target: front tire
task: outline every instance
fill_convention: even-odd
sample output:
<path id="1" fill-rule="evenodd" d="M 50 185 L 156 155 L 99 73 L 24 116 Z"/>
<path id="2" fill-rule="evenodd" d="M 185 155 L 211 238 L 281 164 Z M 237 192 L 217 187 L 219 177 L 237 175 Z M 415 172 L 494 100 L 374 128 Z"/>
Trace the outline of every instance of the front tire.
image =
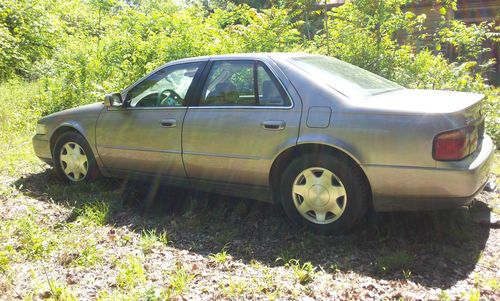
<path id="1" fill-rule="evenodd" d="M 98 175 L 98 168 L 95 158 L 89 145 L 83 136 L 75 132 L 67 132 L 58 137 L 53 150 L 53 156 L 55 171 L 58 178 L 67 182 L 88 182 L 94 180 Z"/>
<path id="2" fill-rule="evenodd" d="M 369 195 L 367 185 L 358 166 L 345 158 L 323 153 L 317 154 L 305 154 L 292 161 L 284 171 L 280 186 L 280 197 L 283 208 L 292 221 L 307 227 L 320 234 L 336 234 L 345 233 L 355 225 L 366 213 Z"/>

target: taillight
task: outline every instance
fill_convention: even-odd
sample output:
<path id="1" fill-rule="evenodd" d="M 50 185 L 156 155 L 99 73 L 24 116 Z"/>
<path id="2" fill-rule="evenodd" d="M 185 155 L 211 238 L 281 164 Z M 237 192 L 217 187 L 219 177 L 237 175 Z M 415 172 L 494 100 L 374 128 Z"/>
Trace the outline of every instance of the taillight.
<path id="1" fill-rule="evenodd" d="M 449 161 L 456 160 L 460 160 L 466 157 L 470 153 L 469 144 L 469 138 L 470 130 L 468 127 L 462 129 L 450 131 L 439 134 L 434 138 L 433 149 L 433 158 L 436 160 Z"/>

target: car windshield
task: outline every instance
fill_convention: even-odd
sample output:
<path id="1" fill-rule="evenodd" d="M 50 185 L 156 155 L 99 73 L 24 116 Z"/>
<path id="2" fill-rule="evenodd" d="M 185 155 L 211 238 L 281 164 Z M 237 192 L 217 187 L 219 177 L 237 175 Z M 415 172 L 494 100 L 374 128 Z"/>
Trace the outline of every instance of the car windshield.
<path id="1" fill-rule="evenodd" d="M 323 56 L 305 56 L 290 59 L 292 63 L 314 77 L 323 81 L 328 85 L 341 93 L 349 97 L 364 97 L 396 90 L 403 89 L 403 87 L 395 83 L 354 65 L 342 61 L 337 59 Z"/>

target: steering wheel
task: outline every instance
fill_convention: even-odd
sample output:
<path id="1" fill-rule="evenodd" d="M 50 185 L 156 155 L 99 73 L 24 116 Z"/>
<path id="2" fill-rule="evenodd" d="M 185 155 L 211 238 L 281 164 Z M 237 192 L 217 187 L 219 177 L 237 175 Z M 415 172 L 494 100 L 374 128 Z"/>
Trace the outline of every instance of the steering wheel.
<path id="1" fill-rule="evenodd" d="M 159 92 L 157 96 L 157 106 L 166 106 L 164 105 L 171 106 L 177 106 L 181 105 L 183 100 L 178 94 L 178 93 L 171 89 L 167 88 Z M 167 95 L 166 92 L 170 92 Z"/>

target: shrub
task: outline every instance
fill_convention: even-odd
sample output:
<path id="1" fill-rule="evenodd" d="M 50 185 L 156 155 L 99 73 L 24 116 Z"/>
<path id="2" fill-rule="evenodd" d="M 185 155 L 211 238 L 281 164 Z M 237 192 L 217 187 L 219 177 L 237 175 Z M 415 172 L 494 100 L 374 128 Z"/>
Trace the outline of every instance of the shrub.
<path id="1" fill-rule="evenodd" d="M 41 86 L 40 95 L 31 101 L 26 112 L 32 113 L 35 117 L 82 104 L 101 101 L 105 93 L 119 91 L 162 64 L 175 59 L 196 56 L 239 52 L 304 51 L 331 55 L 374 72 L 410 88 L 447 89 L 485 93 L 488 97 L 485 106 L 487 117 L 487 130 L 500 142 L 498 126 L 498 90 L 494 90 L 485 83 L 484 76 L 491 66 L 491 61 L 478 63 L 475 58 L 488 50 L 482 46 L 485 39 L 499 39 L 490 34 L 492 25 L 482 24 L 469 26 L 458 20 L 446 20 L 447 10 L 456 9 L 456 0 L 441 1 L 441 20 L 435 32 L 424 33 L 426 16 L 414 14 L 406 9 L 411 0 L 370 1 L 366 0 L 348 1 L 343 5 L 328 12 L 328 27 L 326 32 L 318 15 L 307 2 L 283 2 L 279 5 L 256 5 L 260 10 L 247 6 L 215 2 L 209 5 L 179 5 L 177 1 L 144 0 L 139 2 L 119 0 L 81 1 L 51 1 L 47 0 L 19 1 L 8 0 L 0 9 L 0 42 L 4 51 L 0 55 L 0 81 L 19 76 L 25 79 L 39 79 Z M 451 62 L 440 53 L 449 45 L 456 50 L 455 63 Z M 32 126 L 36 118 L 27 118 Z M 25 20 L 36 21 L 33 26 Z"/>

